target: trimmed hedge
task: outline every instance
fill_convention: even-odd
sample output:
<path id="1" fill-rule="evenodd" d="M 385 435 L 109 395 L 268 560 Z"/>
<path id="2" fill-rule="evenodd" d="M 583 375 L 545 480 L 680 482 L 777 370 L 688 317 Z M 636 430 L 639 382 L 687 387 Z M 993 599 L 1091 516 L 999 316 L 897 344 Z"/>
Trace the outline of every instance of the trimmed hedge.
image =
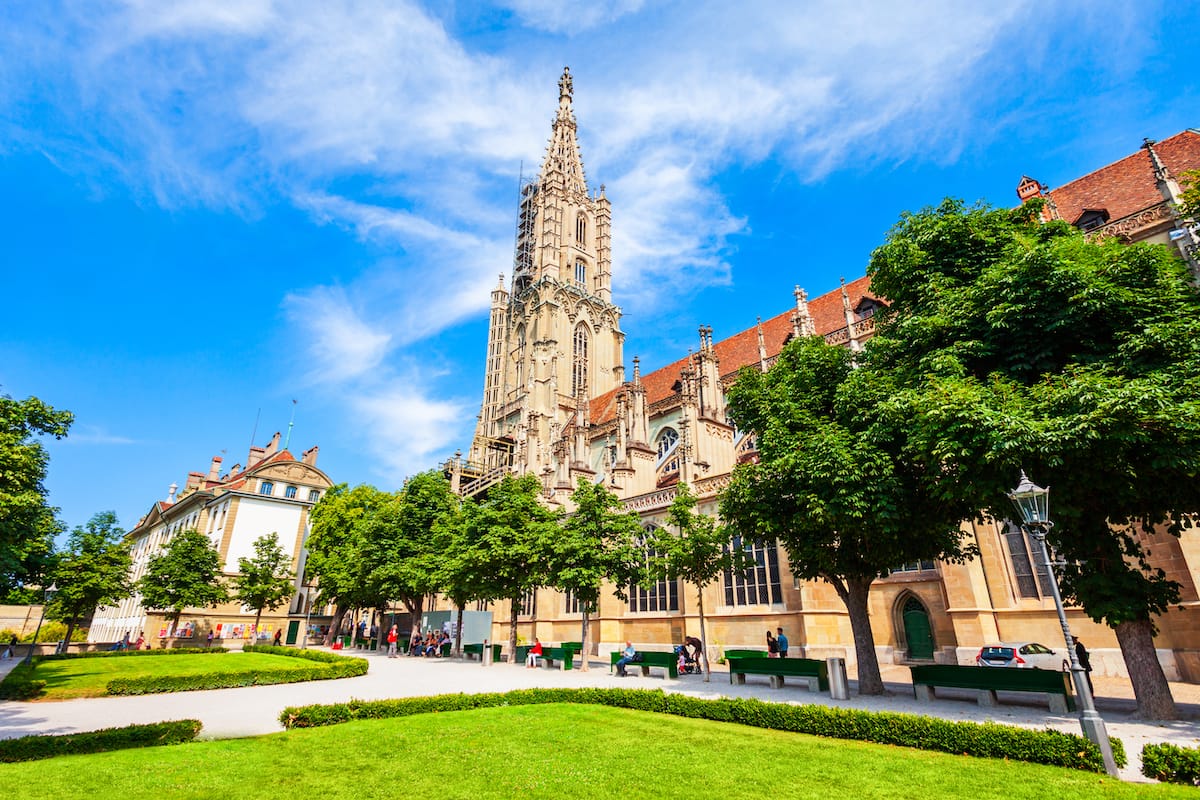
<path id="1" fill-rule="evenodd" d="M 1142 774 L 1150 778 L 1166 782 L 1196 786 L 1200 786 L 1200 749 L 1192 748 L 1184 748 L 1169 744 L 1146 744 L 1142 751 Z"/>
<path id="2" fill-rule="evenodd" d="M 106 693 L 110 695 L 134 695 L 242 687 L 260 685 L 271 685 L 362 676 L 367 672 L 369 663 L 366 659 L 333 655 L 328 653 L 269 646 L 247 646 L 244 651 L 292 657 L 322 663 L 311 668 L 295 670 L 258 670 L 238 672 L 208 673 L 185 676 L 151 676 L 114 679 L 107 684 Z"/>
<path id="3" fill-rule="evenodd" d="M 220 647 L 204 648 L 178 648 L 174 649 L 99 651 L 57 654 L 42 656 L 35 656 L 34 661 L 65 660 L 87 658 L 102 658 L 148 656 L 194 655 L 211 653 L 216 654 L 229 652 L 227 648 Z"/>
<path id="4" fill-rule="evenodd" d="M 22 666 L 18 666 L 11 671 L 0 684 L 0 700 L 31 700 L 41 696 L 46 686 L 46 681 L 31 678 L 28 670 Z"/>
<path id="5" fill-rule="evenodd" d="M 1083 737 L 1049 729 L 1038 731 L 991 723 L 956 722 L 915 715 L 833 708 L 817 705 L 789 705 L 742 698 L 709 700 L 655 690 L 595 689 L 523 689 L 506 693 L 458 694 L 284 708 L 279 720 L 285 728 L 315 727 L 357 720 L 390 718 L 420 714 L 504 706 L 558 703 L 594 704 L 837 738 L 886 744 L 979 757 L 1000 758 L 1100 772 L 1105 772 L 1099 749 Z M 1119 739 L 1111 739 L 1115 759 L 1120 766 L 1126 763 L 1125 751 Z"/>
<path id="6" fill-rule="evenodd" d="M 151 724 L 137 725 L 64 735 L 34 735 L 0 741 L 0 762 L 7 763 L 36 760 L 65 755 L 96 753 L 135 748 L 180 744 L 194 740 L 202 728 L 200 720 L 188 719 Z"/>

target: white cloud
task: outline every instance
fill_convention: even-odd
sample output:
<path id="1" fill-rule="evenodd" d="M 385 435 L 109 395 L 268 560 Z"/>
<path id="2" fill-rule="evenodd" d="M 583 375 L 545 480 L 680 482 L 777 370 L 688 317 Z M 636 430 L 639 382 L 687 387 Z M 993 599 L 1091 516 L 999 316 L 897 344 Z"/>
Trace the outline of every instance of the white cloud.
<path id="1" fill-rule="evenodd" d="M 500 4 L 514 11 L 526 27 L 564 34 L 579 33 L 600 25 L 612 22 L 638 11 L 645 5 L 644 0 L 549 0 L 510 0 Z"/>
<path id="2" fill-rule="evenodd" d="M 307 335 L 308 380 L 317 383 L 334 383 L 358 377 L 377 367 L 387 354 L 392 335 L 386 331 L 378 330 L 363 320 L 344 290 L 337 287 L 319 287 L 305 293 L 288 294 L 284 305 L 293 324 Z"/>
<path id="3" fill-rule="evenodd" d="M 140 441 L 129 437 L 111 433 L 99 426 L 84 424 L 76 424 L 72 428 L 68 436 L 60 442 L 64 445 L 124 445 L 143 444 Z"/>
<path id="4" fill-rule="evenodd" d="M 457 445 L 469 440 L 472 433 L 473 413 L 463 403 L 432 398 L 419 379 L 409 375 L 405 380 L 394 380 L 351 398 L 350 402 L 363 430 L 369 432 L 364 445 L 381 467 L 378 471 L 397 486 L 407 476 L 431 467 Z"/>

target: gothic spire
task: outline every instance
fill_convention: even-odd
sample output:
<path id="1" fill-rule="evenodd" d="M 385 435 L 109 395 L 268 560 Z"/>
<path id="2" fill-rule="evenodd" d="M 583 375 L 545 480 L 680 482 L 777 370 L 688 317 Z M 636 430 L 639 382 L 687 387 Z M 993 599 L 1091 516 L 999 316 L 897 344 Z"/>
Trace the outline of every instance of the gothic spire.
<path id="1" fill-rule="evenodd" d="M 559 82 L 560 97 L 556 117 L 552 125 L 552 135 L 548 145 L 541 173 L 542 188 L 559 188 L 568 194 L 587 196 L 586 179 L 576 136 L 576 122 L 572 108 L 573 80 L 568 67 L 565 67 Z"/>

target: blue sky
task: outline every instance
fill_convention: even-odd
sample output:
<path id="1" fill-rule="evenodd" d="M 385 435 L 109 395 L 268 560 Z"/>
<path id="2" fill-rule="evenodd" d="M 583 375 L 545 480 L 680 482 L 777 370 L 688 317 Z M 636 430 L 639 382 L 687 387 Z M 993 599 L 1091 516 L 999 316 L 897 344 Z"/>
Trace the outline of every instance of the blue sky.
<path id="1" fill-rule="evenodd" d="M 520 0 L 492 3 L 198 1 L 57 3 L 30 1 L 0 7 L 0 220 L 4 300 L 0 323 L 0 393 L 36 396 L 77 415 L 70 438 L 51 443 L 50 498 L 71 526 L 111 508 L 128 528 L 174 483 L 223 453 L 228 465 L 244 460 L 258 416 L 258 445 L 295 416 L 292 451 L 320 444 L 320 465 L 336 480 L 391 488 L 468 444 L 480 398 L 489 290 L 511 269 L 518 176 L 536 171 L 549 133 L 562 66 L 572 67 L 580 141 L 590 185 L 605 183 L 613 205 L 615 297 L 625 310 L 626 354 L 653 368 L 683 355 L 704 323 L 721 339 L 787 308 L 795 283 L 818 295 L 859 274 L 899 214 L 951 196 L 1009 206 L 1022 173 L 1055 187 L 1136 150 L 1144 137 L 1163 138 L 1200 123 L 1194 3 L 872 2 L 761 3 Z"/>

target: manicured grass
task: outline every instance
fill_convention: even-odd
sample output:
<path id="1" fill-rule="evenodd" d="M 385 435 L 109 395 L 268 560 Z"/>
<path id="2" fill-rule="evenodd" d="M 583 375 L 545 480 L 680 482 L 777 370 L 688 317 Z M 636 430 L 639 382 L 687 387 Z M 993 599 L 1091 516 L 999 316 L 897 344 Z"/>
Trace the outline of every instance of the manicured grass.
<path id="1" fill-rule="evenodd" d="M 851 798 L 903 797 L 918 800 L 951 797 L 1196 797 L 1194 788 L 1124 784 L 1104 776 L 1066 769 L 849 742 L 601 706 L 541 705 L 498 708 L 357 722 L 246 739 L 209 741 L 151 750 L 117 752 L 0 766 L 0 786 L 18 788 L 17 797 L 161 798 L 345 798 L 355 800 L 372 797 L 505 798 L 532 796 L 576 797 Z"/>
<path id="2" fill-rule="evenodd" d="M 223 654 L 183 655 L 164 657 L 124 657 L 48 660 L 35 663 L 31 677 L 46 681 L 44 700 L 59 700 L 104 696 L 107 683 L 115 678 L 130 678 L 144 676 L 171 676 L 239 672 L 250 670 L 296 670 L 314 668 L 312 662 L 287 657 L 255 653 L 229 653 Z"/>

